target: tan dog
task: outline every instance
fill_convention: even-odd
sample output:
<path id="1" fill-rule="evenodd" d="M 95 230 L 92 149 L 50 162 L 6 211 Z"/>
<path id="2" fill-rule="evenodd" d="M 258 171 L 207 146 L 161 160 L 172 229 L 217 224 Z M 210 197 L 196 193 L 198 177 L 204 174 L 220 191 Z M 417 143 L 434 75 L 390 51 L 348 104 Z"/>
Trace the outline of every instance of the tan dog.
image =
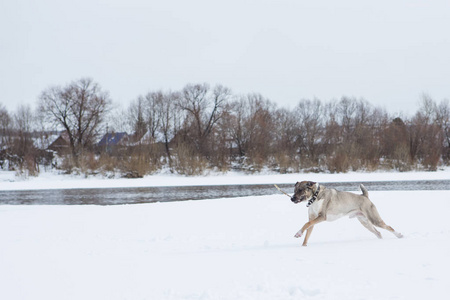
<path id="1" fill-rule="evenodd" d="M 307 230 L 305 238 L 303 242 L 303 246 L 307 245 L 308 240 L 315 225 L 324 221 L 333 221 L 344 216 L 355 217 L 360 221 L 362 225 L 379 238 L 382 238 L 381 234 L 374 226 L 385 229 L 391 232 L 398 238 L 403 238 L 402 234 L 397 232 L 391 227 L 385 224 L 381 218 L 374 204 L 369 200 L 367 189 L 361 184 L 362 195 L 357 195 L 352 193 L 339 191 L 333 189 L 329 189 L 322 186 L 315 182 L 308 181 L 296 182 L 294 194 L 291 199 L 292 202 L 297 203 L 308 201 L 309 213 L 309 221 L 296 233 L 295 237 L 298 238 L 302 236 L 305 230 Z"/>

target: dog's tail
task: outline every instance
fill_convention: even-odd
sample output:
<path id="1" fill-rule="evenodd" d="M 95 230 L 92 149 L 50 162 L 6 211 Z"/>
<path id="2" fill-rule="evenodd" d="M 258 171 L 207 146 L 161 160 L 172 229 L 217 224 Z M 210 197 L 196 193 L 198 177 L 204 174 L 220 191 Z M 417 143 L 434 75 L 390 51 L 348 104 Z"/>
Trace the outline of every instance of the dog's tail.
<path id="1" fill-rule="evenodd" d="M 363 194 L 363 196 L 368 197 L 369 195 L 368 196 L 368 191 L 363 184 L 360 184 L 360 188 Z"/>

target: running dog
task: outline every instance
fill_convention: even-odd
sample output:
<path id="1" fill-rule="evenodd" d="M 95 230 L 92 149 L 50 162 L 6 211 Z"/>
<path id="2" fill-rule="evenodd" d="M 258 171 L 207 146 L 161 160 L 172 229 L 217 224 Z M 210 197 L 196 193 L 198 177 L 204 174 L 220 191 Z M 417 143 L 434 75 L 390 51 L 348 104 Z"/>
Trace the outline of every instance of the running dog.
<path id="1" fill-rule="evenodd" d="M 296 238 L 301 237 L 306 229 L 307 231 L 302 245 L 306 247 L 309 238 L 315 225 L 324 221 L 333 221 L 344 216 L 348 216 L 352 218 L 356 217 L 364 227 L 381 239 L 381 234 L 374 226 L 380 227 L 393 233 L 398 238 L 403 238 L 402 234 L 397 232 L 390 226 L 386 225 L 380 216 L 374 204 L 369 199 L 367 190 L 362 183 L 360 187 L 363 195 L 359 195 L 348 192 L 344 192 L 326 188 L 318 183 L 310 181 L 302 181 L 295 184 L 294 194 L 291 198 L 291 202 L 298 203 L 307 201 L 309 220 L 295 235 Z"/>

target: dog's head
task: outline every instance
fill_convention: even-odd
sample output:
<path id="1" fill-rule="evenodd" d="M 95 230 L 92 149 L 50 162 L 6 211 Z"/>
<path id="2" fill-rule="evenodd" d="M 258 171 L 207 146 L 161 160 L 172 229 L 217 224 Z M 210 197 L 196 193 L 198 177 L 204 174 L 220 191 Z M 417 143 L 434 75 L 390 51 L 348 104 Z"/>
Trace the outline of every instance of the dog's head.
<path id="1" fill-rule="evenodd" d="M 299 203 L 306 200 L 310 200 L 313 197 L 314 193 L 314 186 L 317 182 L 307 181 L 303 181 L 301 182 L 297 182 L 295 185 L 294 195 L 292 196 L 291 201 L 295 203 Z"/>

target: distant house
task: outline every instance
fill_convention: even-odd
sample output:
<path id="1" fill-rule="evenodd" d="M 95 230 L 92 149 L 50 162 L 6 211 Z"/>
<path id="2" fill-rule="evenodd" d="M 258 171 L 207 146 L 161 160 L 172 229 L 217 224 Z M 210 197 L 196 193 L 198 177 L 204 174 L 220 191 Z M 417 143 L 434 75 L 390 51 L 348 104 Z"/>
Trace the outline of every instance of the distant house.
<path id="1" fill-rule="evenodd" d="M 45 150 L 43 151 L 49 150 L 50 145 L 55 142 L 58 137 L 60 136 L 61 132 L 59 131 L 34 131 L 31 133 L 31 137 L 33 142 L 34 147 L 39 150 Z"/>
<path id="2" fill-rule="evenodd" d="M 111 152 L 113 148 L 116 148 L 120 146 L 126 146 L 129 144 L 130 136 L 125 132 L 113 132 L 111 133 L 106 133 L 98 143 L 98 145 L 101 149 L 105 149 L 107 152 Z"/>
<path id="3" fill-rule="evenodd" d="M 147 131 L 142 137 L 138 137 L 134 136 L 132 144 L 131 142 L 130 145 L 131 146 L 144 145 L 156 144 L 160 143 L 164 143 L 164 137 L 161 133 L 157 132 L 152 135 L 151 131 Z"/>
<path id="4" fill-rule="evenodd" d="M 55 151 L 58 155 L 68 154 L 70 148 L 70 144 L 68 134 L 66 131 L 63 131 L 53 142 L 52 141 L 48 147 L 48 151 L 49 150 Z"/>

